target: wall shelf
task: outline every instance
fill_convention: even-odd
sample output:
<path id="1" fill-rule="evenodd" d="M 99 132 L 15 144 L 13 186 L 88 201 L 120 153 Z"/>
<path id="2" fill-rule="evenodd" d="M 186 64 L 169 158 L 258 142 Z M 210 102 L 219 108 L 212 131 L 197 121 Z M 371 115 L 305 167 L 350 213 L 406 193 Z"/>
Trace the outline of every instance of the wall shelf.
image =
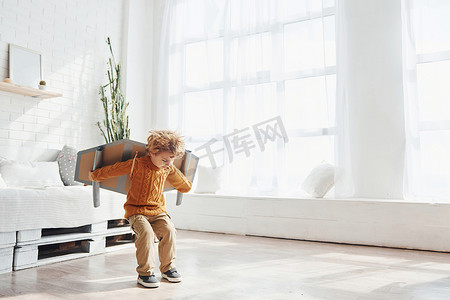
<path id="1" fill-rule="evenodd" d="M 63 95 L 60 93 L 53 92 L 46 90 L 41 90 L 29 87 L 23 86 L 18 85 L 4 82 L 0 82 L 0 91 L 4 91 L 6 92 L 18 94 L 35 98 L 44 99 L 57 97 L 61 97 Z"/>

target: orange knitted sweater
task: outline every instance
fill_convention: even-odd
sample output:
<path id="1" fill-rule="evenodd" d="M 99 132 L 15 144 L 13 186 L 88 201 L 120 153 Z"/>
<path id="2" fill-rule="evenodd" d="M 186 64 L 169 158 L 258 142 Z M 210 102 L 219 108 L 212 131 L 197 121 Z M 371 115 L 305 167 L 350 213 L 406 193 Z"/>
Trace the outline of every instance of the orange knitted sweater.
<path id="1" fill-rule="evenodd" d="M 152 163 L 150 156 L 145 156 L 136 158 L 132 176 L 131 185 L 127 195 L 127 200 L 124 205 L 125 211 L 125 219 L 133 215 L 138 214 L 153 216 L 166 212 L 165 201 L 163 194 L 164 184 L 167 179 L 179 192 L 184 193 L 188 192 L 192 188 L 192 183 L 173 165 L 166 169 L 160 169 Z M 94 171 L 91 177 L 96 181 L 101 181 L 113 177 L 129 174 L 133 163 L 133 158 L 124 162 L 118 162 L 110 166 L 103 167 Z"/>

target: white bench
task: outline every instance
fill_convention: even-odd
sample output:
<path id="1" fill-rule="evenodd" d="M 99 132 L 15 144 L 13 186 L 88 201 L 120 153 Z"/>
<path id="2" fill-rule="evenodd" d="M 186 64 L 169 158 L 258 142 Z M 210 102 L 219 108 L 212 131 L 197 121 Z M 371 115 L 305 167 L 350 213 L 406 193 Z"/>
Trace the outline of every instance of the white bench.
<path id="1" fill-rule="evenodd" d="M 375 199 L 333 199 L 329 198 L 317 199 L 312 198 L 231 196 L 227 195 L 201 194 L 191 193 L 184 195 L 182 206 L 174 206 L 176 193 L 167 193 L 166 198 L 167 208 L 177 228 L 191 230 L 248 235 L 315 241 L 390 247 L 423 250 L 450 252 L 450 224 L 449 220 L 450 212 L 450 203 L 439 203 L 411 202 L 403 200 Z"/>

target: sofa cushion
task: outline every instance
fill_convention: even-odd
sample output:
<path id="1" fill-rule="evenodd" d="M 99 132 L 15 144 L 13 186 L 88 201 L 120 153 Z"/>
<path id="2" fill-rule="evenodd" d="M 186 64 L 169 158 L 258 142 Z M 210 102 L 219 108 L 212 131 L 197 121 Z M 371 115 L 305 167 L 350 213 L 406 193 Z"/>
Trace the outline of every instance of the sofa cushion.
<path id="1" fill-rule="evenodd" d="M 62 182 L 67 186 L 81 185 L 81 183 L 75 181 L 74 178 L 76 166 L 77 154 L 77 149 L 65 145 L 57 157 L 57 161 L 59 165 L 59 171 Z"/>
<path id="2" fill-rule="evenodd" d="M 0 173 L 4 181 L 8 187 L 27 187 L 64 186 L 59 175 L 59 168 L 57 162 L 21 162 L 9 160 L 2 160 L 0 163 Z"/>
<path id="3" fill-rule="evenodd" d="M 63 186 L 61 182 L 61 187 L 30 187 L 26 188 L 12 187 L 5 188 L 0 191 L 0 232 L 5 232 L 45 228 L 67 228 L 102 222 L 109 220 L 119 219 L 123 218 L 124 212 L 123 205 L 126 200 L 125 195 L 103 189 L 100 189 L 101 206 L 96 208 L 93 206 L 92 197 L 92 186 Z"/>

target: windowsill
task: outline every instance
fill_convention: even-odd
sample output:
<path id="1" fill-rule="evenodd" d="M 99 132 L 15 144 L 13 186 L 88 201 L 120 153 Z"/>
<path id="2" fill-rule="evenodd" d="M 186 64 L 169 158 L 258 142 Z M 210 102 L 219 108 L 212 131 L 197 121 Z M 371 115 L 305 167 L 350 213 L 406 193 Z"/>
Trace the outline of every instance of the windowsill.
<path id="1" fill-rule="evenodd" d="M 424 204 L 431 205 L 442 204 L 446 204 L 450 205 L 450 199 L 447 200 L 443 199 L 436 199 L 432 201 L 427 201 L 423 199 L 394 199 L 372 198 L 335 198 L 332 196 L 326 196 L 322 198 L 316 198 L 306 195 L 291 196 L 282 195 L 276 196 L 278 195 L 261 196 L 263 195 L 243 195 L 220 193 L 215 194 L 211 193 L 201 193 L 189 192 L 184 196 L 203 198 L 215 198 L 238 199 L 270 200 L 296 200 L 303 201 L 301 200 L 316 201 L 339 201 L 346 202 L 389 203 L 412 204 Z M 174 194 L 177 191 L 170 191 L 165 193 Z"/>

